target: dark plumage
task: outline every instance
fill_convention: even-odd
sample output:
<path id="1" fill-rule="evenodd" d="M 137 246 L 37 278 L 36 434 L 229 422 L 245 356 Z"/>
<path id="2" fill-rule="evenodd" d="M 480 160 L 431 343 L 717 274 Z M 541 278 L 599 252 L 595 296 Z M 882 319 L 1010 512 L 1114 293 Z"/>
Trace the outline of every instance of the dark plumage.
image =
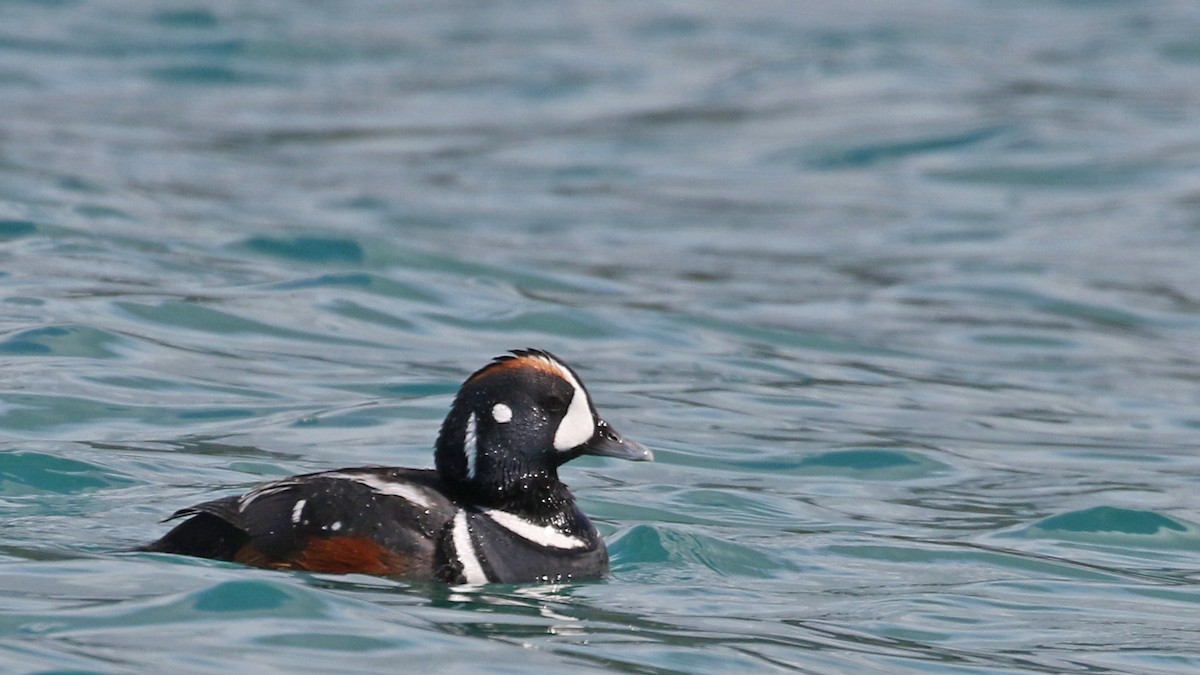
<path id="1" fill-rule="evenodd" d="M 603 541 L 558 476 L 558 466 L 585 453 L 639 460 L 653 459 L 649 449 L 622 438 L 600 418 L 578 376 L 550 352 L 529 349 L 499 357 L 470 376 L 461 387 L 442 426 L 435 449 L 436 470 L 377 467 L 353 468 L 294 476 L 259 486 L 244 495 L 220 498 L 180 510 L 170 518 L 187 518 L 160 539 L 139 549 L 239 562 L 259 567 L 339 573 L 355 572 L 458 583 L 509 582 L 601 577 L 608 571 L 608 557 Z"/>

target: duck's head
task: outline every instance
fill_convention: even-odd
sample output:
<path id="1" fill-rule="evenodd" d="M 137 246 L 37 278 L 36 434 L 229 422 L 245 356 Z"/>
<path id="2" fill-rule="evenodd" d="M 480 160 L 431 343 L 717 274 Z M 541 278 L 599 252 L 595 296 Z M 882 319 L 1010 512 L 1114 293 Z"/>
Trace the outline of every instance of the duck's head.
<path id="1" fill-rule="evenodd" d="M 547 351 L 527 349 L 500 356 L 470 376 L 462 385 L 443 424 L 436 446 L 436 467 L 443 481 L 489 500 L 504 501 L 514 491 L 530 489 L 545 481 L 557 484 L 557 467 L 584 454 L 647 461 L 654 459 L 649 448 L 620 436 L 597 412 L 586 389 L 576 373 L 560 359 Z"/>

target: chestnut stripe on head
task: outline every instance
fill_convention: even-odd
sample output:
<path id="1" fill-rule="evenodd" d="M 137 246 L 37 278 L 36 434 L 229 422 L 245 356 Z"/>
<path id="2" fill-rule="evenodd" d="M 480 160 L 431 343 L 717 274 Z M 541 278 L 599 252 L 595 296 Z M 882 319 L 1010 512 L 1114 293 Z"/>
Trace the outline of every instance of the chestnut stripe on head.
<path id="1" fill-rule="evenodd" d="M 531 350 L 515 352 L 513 356 L 501 356 L 469 377 L 465 383 L 470 383 L 509 370 L 525 368 L 530 368 L 561 377 L 565 368 L 546 353 Z"/>

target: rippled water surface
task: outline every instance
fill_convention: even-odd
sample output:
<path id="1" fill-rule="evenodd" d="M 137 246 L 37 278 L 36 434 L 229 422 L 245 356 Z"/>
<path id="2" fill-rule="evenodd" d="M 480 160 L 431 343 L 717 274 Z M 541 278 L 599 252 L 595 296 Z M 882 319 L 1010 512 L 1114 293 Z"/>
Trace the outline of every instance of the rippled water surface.
<path id="1" fill-rule="evenodd" d="M 2 672 L 432 671 L 833 672 L 1196 672 L 1200 663 L 1200 11 L 1194 2 L 533 2 L 98 2 L 17 0 L 0 4 L 0 665 Z M 287 474 L 361 464 L 431 465 L 431 444 L 459 381 L 495 354 L 525 345 L 551 349 L 575 365 L 613 425 L 656 449 L 656 464 L 580 459 L 563 474 L 609 540 L 615 569 L 602 583 L 448 589 L 359 576 L 306 575 L 121 551 L 163 533 L 159 518 L 180 507 Z"/>

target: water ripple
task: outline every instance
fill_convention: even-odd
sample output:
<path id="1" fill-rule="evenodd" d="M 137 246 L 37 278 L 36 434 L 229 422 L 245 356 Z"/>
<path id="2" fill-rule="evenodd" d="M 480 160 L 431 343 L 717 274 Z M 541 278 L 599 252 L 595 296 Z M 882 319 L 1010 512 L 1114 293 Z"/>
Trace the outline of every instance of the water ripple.
<path id="1" fill-rule="evenodd" d="M 799 13 L 772 3 L 576 3 L 224 5 L 204 0 L 182 8 L 33 1 L 0 4 L 0 284 L 0 518 L 0 663 L 15 671 L 161 671 L 500 670 L 682 672 L 1195 672 L 1199 531 L 1195 494 L 1200 325 L 1195 117 L 1198 16 L 1190 2 L 1016 4 L 815 2 Z M 501 351 L 523 346 L 551 348 L 577 367 L 601 413 L 624 433 L 655 448 L 655 464 L 579 459 L 561 472 L 611 546 L 614 574 L 604 582 L 454 589 L 363 577 L 292 574 L 125 551 L 161 533 L 172 510 L 289 474 L 358 464 L 429 466 L 443 414 L 463 377 Z"/>

